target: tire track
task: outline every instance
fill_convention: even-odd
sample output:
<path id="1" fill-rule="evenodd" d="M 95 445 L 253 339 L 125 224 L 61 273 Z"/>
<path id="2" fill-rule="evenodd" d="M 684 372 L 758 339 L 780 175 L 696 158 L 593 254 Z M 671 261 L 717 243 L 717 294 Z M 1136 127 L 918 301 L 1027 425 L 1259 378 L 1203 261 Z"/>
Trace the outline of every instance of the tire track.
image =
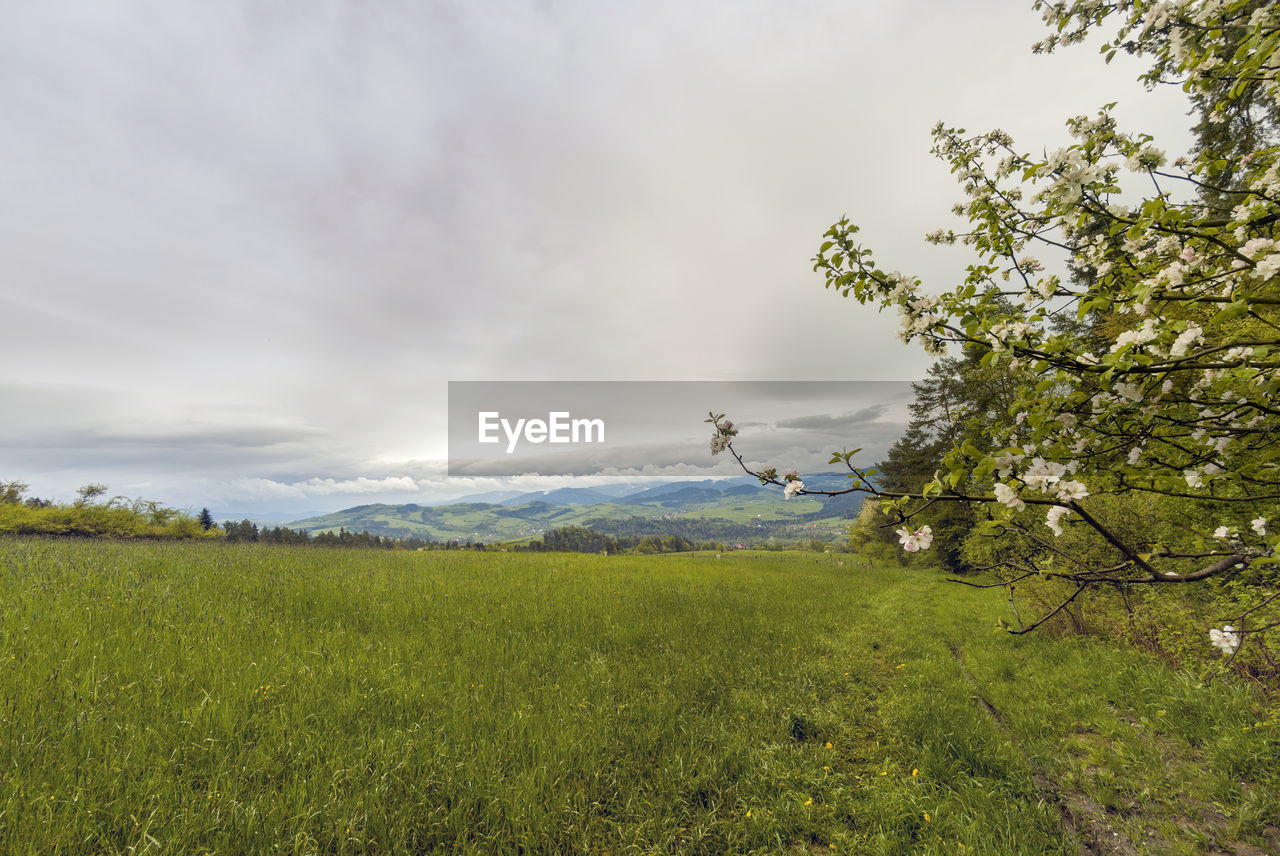
<path id="1" fill-rule="evenodd" d="M 1060 783 L 1032 764 L 1031 775 L 1036 789 L 1042 799 L 1057 810 L 1064 826 L 1076 839 L 1078 856 L 1141 856 L 1141 852 L 1123 832 L 1114 828 L 1108 821 L 1108 812 L 1104 806 L 1079 791 L 1064 789 Z M 962 675 L 971 688 L 978 703 L 987 713 L 1001 733 L 1016 745 L 1015 736 L 998 710 L 982 695 L 980 685 L 964 665 L 962 649 L 954 643 L 949 646 Z"/>

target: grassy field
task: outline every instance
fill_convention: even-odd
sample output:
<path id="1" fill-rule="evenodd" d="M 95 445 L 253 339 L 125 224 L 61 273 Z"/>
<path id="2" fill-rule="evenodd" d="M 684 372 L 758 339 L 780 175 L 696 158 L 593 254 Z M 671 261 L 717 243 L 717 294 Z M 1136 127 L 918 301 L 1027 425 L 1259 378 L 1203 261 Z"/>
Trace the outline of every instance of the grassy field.
<path id="1" fill-rule="evenodd" d="M 836 555 L 786 554 L 619 557 L 338 551 L 226 544 L 128 544 L 6 540 L 0 551 L 0 853 L 525 853 L 866 853 L 1009 854 L 1277 852 L 1280 799 L 1278 731 L 1254 694 L 1218 681 L 1209 687 L 1116 645 L 1046 634 L 1016 639 L 991 628 L 1003 605 L 996 596 L 945 583 L 932 572 L 856 568 Z"/>

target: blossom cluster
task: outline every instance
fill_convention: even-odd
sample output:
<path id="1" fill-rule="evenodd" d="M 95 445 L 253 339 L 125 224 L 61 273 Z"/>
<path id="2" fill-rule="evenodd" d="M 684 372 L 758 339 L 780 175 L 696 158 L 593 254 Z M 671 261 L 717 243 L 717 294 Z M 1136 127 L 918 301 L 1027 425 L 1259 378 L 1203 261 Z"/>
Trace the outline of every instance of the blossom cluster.
<path id="1" fill-rule="evenodd" d="M 1220 629 L 1211 627 L 1209 634 L 1211 643 L 1225 654 L 1229 655 L 1234 653 L 1239 647 L 1241 643 L 1241 635 L 1232 625 L 1225 625 Z"/>
<path id="2" fill-rule="evenodd" d="M 729 448 L 732 438 L 739 433 L 732 421 L 714 416 L 707 421 L 712 422 L 715 427 L 710 443 L 710 449 L 712 456 L 717 455 Z"/>
<path id="3" fill-rule="evenodd" d="M 784 489 L 784 499 L 789 499 L 804 490 L 804 483 L 800 478 L 799 474 L 796 470 L 792 470 L 784 475 L 785 484 Z"/>
<path id="4" fill-rule="evenodd" d="M 900 536 L 900 545 L 908 552 L 913 552 L 930 549 L 933 538 L 933 533 L 930 526 L 926 525 L 914 530 L 907 527 L 902 527 L 896 530 L 896 534 Z"/>
<path id="5" fill-rule="evenodd" d="M 1063 477 L 1069 473 L 1074 473 L 1080 466 L 1079 461 L 1072 460 L 1065 464 L 1050 461 L 1038 456 L 1032 459 L 1029 466 L 1019 474 L 1015 466 L 1025 459 L 1026 453 L 1004 452 L 992 457 L 998 473 L 1002 479 L 1017 477 L 1027 489 L 1048 493 L 1063 505 L 1053 505 L 1046 514 L 1046 524 L 1057 537 L 1063 534 L 1062 518 L 1070 514 L 1071 510 L 1066 504 L 1089 496 L 1089 490 L 1083 482 L 1074 479 L 1068 480 Z M 993 489 L 995 498 L 998 503 L 1014 511 L 1024 511 L 1027 505 L 1016 487 L 1005 481 L 997 481 Z"/>

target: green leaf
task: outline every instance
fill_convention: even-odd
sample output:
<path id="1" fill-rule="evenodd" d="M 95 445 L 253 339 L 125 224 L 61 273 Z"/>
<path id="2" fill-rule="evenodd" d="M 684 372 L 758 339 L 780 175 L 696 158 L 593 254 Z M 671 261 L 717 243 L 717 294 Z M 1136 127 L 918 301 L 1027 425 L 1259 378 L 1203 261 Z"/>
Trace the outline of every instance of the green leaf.
<path id="1" fill-rule="evenodd" d="M 984 479 L 992 474 L 995 468 L 995 461 L 989 457 L 984 457 L 974 469 L 974 477 L 980 479 Z"/>
<path id="2" fill-rule="evenodd" d="M 1249 310 L 1249 304 L 1242 300 L 1237 300 L 1227 305 L 1214 316 L 1209 323 L 1213 324 L 1227 322 L 1243 316 L 1247 314 Z"/>

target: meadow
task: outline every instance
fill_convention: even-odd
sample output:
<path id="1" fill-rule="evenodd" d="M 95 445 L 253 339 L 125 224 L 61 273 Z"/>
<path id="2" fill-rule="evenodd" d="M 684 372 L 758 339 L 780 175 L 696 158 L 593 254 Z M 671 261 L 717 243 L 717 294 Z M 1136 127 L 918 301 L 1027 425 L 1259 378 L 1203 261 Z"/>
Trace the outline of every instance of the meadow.
<path id="1" fill-rule="evenodd" d="M 993 627 L 1007 607 L 997 595 L 949 584 L 933 571 L 858 567 L 842 555 L 761 553 L 613 556 L 336 550 L 219 543 L 131 543 L 8 539 L 0 548 L 0 853 L 45 853 L 888 854 L 1266 853 L 1280 851 L 1280 728 L 1257 689 L 1177 672 L 1118 643 L 1051 633 L 1015 638 Z"/>

